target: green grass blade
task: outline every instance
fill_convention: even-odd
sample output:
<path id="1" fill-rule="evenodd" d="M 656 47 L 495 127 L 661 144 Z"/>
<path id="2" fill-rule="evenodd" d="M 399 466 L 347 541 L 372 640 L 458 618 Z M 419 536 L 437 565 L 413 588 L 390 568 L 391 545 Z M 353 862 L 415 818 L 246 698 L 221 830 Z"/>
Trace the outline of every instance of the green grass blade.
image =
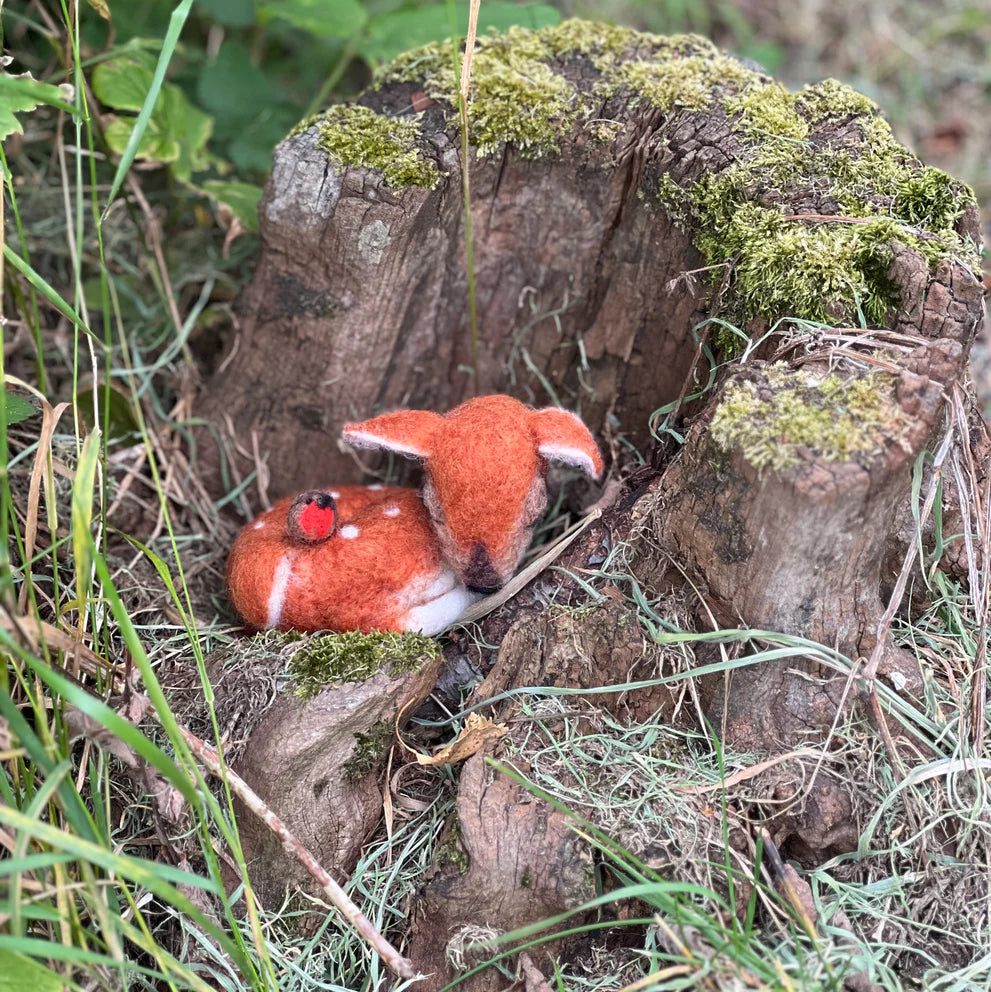
<path id="1" fill-rule="evenodd" d="M 146 889 L 185 915 L 222 947 L 240 965 L 247 965 L 240 950 L 225 932 L 214 923 L 186 896 L 172 882 L 201 889 L 218 896 L 222 895 L 214 881 L 157 862 L 153 863 L 123 854 L 115 854 L 102 845 L 92 843 L 44 822 L 32 819 L 20 811 L 0 805 L 0 822 L 16 831 L 22 831 L 42 843 L 75 856 L 78 860 L 95 866 Z"/>
<path id="2" fill-rule="evenodd" d="M 183 26 L 191 8 L 193 0 L 182 0 L 173 11 L 152 79 L 151 85 L 116 170 L 102 215 L 100 220 L 104 220 L 133 162 L 141 141 L 144 136 L 162 86 L 167 68 L 170 62 Z"/>
<path id="3" fill-rule="evenodd" d="M 79 613 L 79 629 L 84 630 L 85 609 L 91 588 L 93 544 L 91 530 L 93 515 L 93 505 L 97 470 L 101 453 L 99 432 L 94 432 L 86 437 L 81 450 L 72 491 L 71 519 L 72 523 L 72 541 Z"/>
<path id="4" fill-rule="evenodd" d="M 29 265 L 7 246 L 3 244 L 3 256 L 10 265 L 27 280 L 29 284 L 45 298 L 56 309 L 66 317 L 77 327 L 90 336 L 95 337 L 73 307 L 67 302 Z"/>

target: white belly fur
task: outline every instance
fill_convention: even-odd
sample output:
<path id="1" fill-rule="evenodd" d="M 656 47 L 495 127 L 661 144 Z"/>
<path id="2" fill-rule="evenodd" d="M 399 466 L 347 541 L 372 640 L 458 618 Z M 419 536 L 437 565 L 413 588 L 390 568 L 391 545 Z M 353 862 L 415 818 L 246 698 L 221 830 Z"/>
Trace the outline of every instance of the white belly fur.
<path id="1" fill-rule="evenodd" d="M 465 586 L 458 583 L 445 592 L 408 610 L 403 622 L 406 631 L 417 631 L 430 636 L 437 634 L 456 621 L 468 607 L 482 598 L 480 594 L 469 591 Z"/>

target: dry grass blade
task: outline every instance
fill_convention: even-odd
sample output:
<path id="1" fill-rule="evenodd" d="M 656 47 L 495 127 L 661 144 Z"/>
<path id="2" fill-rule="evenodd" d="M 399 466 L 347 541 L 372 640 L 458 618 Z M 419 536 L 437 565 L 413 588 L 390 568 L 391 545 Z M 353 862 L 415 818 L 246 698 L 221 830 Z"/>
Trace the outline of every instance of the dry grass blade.
<path id="1" fill-rule="evenodd" d="M 743 769 L 721 780 L 710 785 L 692 786 L 677 786 L 676 791 L 694 794 L 702 794 L 717 789 L 725 789 L 757 776 L 775 766 L 792 759 L 806 757 L 821 757 L 822 753 L 819 749 L 796 749 Z"/>
<path id="2" fill-rule="evenodd" d="M 37 652 L 42 644 L 51 649 L 63 652 L 74 660 L 74 665 L 89 675 L 95 676 L 101 672 L 111 672 L 115 682 L 115 691 L 120 691 L 122 687 L 121 677 L 114 664 L 100 656 L 79 639 L 47 622 L 30 615 L 15 615 L 8 613 L 0 616 L 0 629 L 17 634 L 31 650 Z"/>
<path id="3" fill-rule="evenodd" d="M 600 518 L 602 514 L 601 509 L 595 509 L 557 539 L 539 556 L 497 592 L 481 600 L 468 609 L 452 626 L 462 626 L 480 620 L 490 612 L 513 597 L 555 560 L 560 557 L 570 544 L 591 524 Z"/>
<path id="4" fill-rule="evenodd" d="M 31 562 L 34 556 L 42 480 L 46 483 L 46 503 L 50 524 L 54 523 L 55 505 L 52 497 L 51 450 L 52 437 L 61 415 L 72 405 L 64 401 L 53 408 L 41 392 L 14 376 L 6 375 L 4 381 L 30 391 L 41 402 L 43 421 L 29 483 L 24 540 L 25 546 L 24 556 L 25 562 Z M 18 598 L 18 609 L 22 614 L 25 610 L 29 585 L 26 581 L 22 585 Z M 54 526 L 49 527 L 54 541 Z"/>
<path id="5" fill-rule="evenodd" d="M 477 32 L 477 24 L 480 5 L 481 0 L 471 0 L 468 30 L 466 38 L 465 55 L 461 68 L 460 87 L 461 97 L 466 108 L 469 92 L 474 48 Z"/>
<path id="6" fill-rule="evenodd" d="M 910 543 L 907 549 L 891 596 L 877 628 L 877 641 L 863 674 L 871 689 L 871 694 L 875 695 L 874 686 L 877 670 L 886 648 L 891 624 L 904 595 L 907 583 L 912 571 L 912 564 L 918 552 L 922 528 L 930 516 L 939 488 L 943 464 L 957 433 L 955 422 L 949 426 L 934 459 L 932 476 L 926 498 Z"/>

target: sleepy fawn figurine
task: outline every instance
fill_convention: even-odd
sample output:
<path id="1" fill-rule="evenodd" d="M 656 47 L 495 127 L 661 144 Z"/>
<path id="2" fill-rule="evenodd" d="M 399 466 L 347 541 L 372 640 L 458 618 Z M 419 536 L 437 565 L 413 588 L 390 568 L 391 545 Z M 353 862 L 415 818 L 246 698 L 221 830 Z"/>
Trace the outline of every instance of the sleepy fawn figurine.
<path id="1" fill-rule="evenodd" d="M 472 399 L 444 416 L 426 411 L 398 411 L 344 427 L 344 438 L 354 446 L 388 450 L 423 461 L 425 478 L 421 492 L 399 487 L 349 486 L 331 490 L 312 490 L 280 502 L 240 531 L 228 561 L 227 580 L 230 603 L 248 625 L 259 629 L 419 631 L 433 635 L 452 623 L 481 594 L 499 588 L 511 577 L 531 540 L 533 527 L 548 505 L 545 478 L 549 459 L 574 465 L 594 479 L 602 470 L 601 458 L 591 434 L 577 416 L 556 408 L 535 410 L 509 397 L 497 395 Z"/>
<path id="2" fill-rule="evenodd" d="M 512 576 L 531 540 L 534 526 L 547 507 L 546 477 L 548 460 L 574 465 L 593 480 L 602 473 L 602 459 L 591 433 L 576 415 L 558 408 L 533 409 L 506 395 L 490 395 L 469 400 L 444 416 L 428 411 L 398 411 L 344 426 L 343 439 L 357 447 L 387 450 L 422 461 L 425 475 L 421 495 L 446 561 L 468 588 L 487 593 L 504 585 Z"/>
<path id="3" fill-rule="evenodd" d="M 350 486 L 332 490 L 311 490 L 279 502 L 239 532 L 227 564 L 228 597 L 239 616 L 252 628 L 308 631 L 391 630 L 438 634 L 480 597 L 468 591 L 441 558 L 439 545 L 417 493 L 413 489 Z"/>

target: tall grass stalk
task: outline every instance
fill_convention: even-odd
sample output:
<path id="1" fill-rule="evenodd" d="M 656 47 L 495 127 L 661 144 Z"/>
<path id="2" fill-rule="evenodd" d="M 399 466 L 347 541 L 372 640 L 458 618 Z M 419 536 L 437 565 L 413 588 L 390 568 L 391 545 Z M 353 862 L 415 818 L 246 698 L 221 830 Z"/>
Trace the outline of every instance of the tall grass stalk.
<path id="1" fill-rule="evenodd" d="M 471 0 L 465 52 L 462 59 L 459 45 L 460 37 L 454 0 L 447 0 L 451 27 L 452 56 L 455 72 L 455 78 L 459 79 L 458 104 L 460 130 L 466 255 L 471 353 L 474 394 L 481 395 L 481 377 L 472 227 L 471 205 L 469 144 L 469 102 L 471 71 L 477 28 L 478 15 L 481 0 Z"/>

